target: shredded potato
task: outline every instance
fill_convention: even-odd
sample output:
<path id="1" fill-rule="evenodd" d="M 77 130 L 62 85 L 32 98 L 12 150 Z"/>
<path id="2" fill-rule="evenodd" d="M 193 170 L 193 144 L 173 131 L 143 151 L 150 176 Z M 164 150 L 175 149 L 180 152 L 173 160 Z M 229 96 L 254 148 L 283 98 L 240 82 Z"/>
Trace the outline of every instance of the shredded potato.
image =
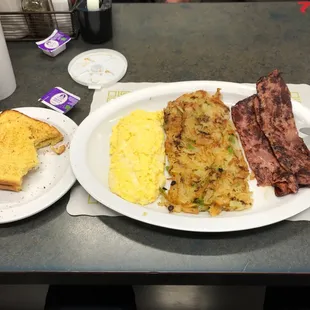
<path id="1" fill-rule="evenodd" d="M 213 217 L 224 211 L 239 211 L 252 207 L 252 196 L 248 186 L 249 171 L 240 148 L 239 140 L 236 135 L 234 126 L 230 119 L 230 110 L 221 100 L 220 89 L 213 96 L 209 96 L 204 90 L 184 95 L 174 101 L 170 102 L 164 112 L 165 120 L 164 127 L 166 135 L 165 149 L 169 162 L 168 171 L 174 184 L 164 195 L 162 204 L 168 207 L 170 212 L 183 212 L 196 214 L 200 212 L 208 211 Z"/>

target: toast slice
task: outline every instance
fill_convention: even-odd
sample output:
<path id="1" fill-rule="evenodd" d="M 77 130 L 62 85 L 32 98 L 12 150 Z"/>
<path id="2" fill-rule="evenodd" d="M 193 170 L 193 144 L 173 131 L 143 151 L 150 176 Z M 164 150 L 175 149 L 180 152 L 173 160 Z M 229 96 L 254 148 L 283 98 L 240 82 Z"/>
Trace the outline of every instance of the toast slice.
<path id="1" fill-rule="evenodd" d="M 52 146 L 62 141 L 64 136 L 54 127 L 46 123 L 32 118 L 23 114 L 23 113 L 13 110 L 5 110 L 0 115 L 0 124 L 11 122 L 17 122 L 22 124 L 27 127 L 31 130 L 34 141 L 35 147 L 38 149 L 43 148 L 47 146 Z"/>
<path id="2" fill-rule="evenodd" d="M 19 122 L 9 122 L 5 123 L 0 123 L 0 189 L 15 191 L 20 191 L 22 188 L 22 181 L 24 176 L 31 170 L 37 167 L 39 163 L 36 149 L 32 133 L 30 129 Z"/>
<path id="3" fill-rule="evenodd" d="M 38 149 L 48 146 L 52 146 L 62 141 L 64 136 L 54 127 L 44 122 L 34 119 L 14 110 L 6 110 L 0 114 L 0 190 L 18 191 L 22 190 L 22 185 L 23 177 L 39 165 L 37 150 Z"/>

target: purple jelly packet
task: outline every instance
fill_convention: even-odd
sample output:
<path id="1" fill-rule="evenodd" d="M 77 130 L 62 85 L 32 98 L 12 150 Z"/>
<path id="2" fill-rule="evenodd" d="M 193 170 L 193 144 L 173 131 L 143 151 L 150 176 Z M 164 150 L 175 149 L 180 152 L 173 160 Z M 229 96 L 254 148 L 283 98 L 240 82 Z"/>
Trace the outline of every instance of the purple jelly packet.
<path id="1" fill-rule="evenodd" d="M 47 38 L 41 41 L 37 42 L 36 43 L 39 48 L 46 54 L 52 57 L 54 57 L 65 50 L 66 49 L 66 45 L 71 39 L 70 35 L 65 34 L 60 31 L 56 29 L 55 29 L 51 35 Z"/>
<path id="2" fill-rule="evenodd" d="M 77 96 L 59 87 L 55 87 L 48 92 L 39 99 L 40 102 L 54 110 L 59 112 L 62 113 L 66 113 L 72 109 L 80 100 L 81 99 Z"/>

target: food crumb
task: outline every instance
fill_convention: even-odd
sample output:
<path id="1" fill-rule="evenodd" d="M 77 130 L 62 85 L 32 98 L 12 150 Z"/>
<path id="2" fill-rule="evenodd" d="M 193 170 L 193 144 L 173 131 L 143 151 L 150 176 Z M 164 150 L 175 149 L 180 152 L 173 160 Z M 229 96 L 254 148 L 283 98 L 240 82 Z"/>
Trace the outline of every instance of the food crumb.
<path id="1" fill-rule="evenodd" d="M 143 214 L 143 216 L 147 216 L 148 213 L 147 212 L 143 212 L 142 216 Z"/>
<path id="2" fill-rule="evenodd" d="M 66 149 L 66 145 L 62 145 L 58 147 L 51 147 L 51 150 L 58 155 L 60 155 L 64 153 Z"/>
<path id="3" fill-rule="evenodd" d="M 254 180 L 255 179 L 255 175 L 253 171 L 250 173 L 250 180 Z"/>

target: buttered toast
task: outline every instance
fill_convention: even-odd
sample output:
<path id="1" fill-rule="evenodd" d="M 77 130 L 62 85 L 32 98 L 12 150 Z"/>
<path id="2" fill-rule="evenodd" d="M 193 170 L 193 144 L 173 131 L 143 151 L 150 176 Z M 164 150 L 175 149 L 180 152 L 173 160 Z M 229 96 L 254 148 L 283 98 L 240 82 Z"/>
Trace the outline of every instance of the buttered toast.
<path id="1" fill-rule="evenodd" d="M 33 135 L 35 145 L 37 149 L 52 145 L 52 146 L 62 141 L 64 136 L 54 127 L 46 123 L 32 118 L 25 115 L 24 114 L 14 110 L 6 110 L 0 114 L 0 124 L 8 122 L 19 122 L 30 128 Z"/>
<path id="2" fill-rule="evenodd" d="M 32 134 L 29 128 L 17 122 L 5 123 L 0 124 L 0 189 L 15 191 L 20 191 L 21 189 L 23 177 L 31 170 L 35 168 L 39 164 L 37 156 L 37 151 L 34 144 L 34 139 L 32 138 Z"/>
<path id="3" fill-rule="evenodd" d="M 63 140 L 63 135 L 54 127 L 44 122 L 34 119 L 14 110 L 8 110 L 0 113 L 0 189 L 4 190 L 19 191 L 22 189 L 22 182 L 23 178 L 28 172 L 37 167 L 39 163 L 38 159 L 37 150 L 38 149 L 48 146 L 52 146 Z"/>

